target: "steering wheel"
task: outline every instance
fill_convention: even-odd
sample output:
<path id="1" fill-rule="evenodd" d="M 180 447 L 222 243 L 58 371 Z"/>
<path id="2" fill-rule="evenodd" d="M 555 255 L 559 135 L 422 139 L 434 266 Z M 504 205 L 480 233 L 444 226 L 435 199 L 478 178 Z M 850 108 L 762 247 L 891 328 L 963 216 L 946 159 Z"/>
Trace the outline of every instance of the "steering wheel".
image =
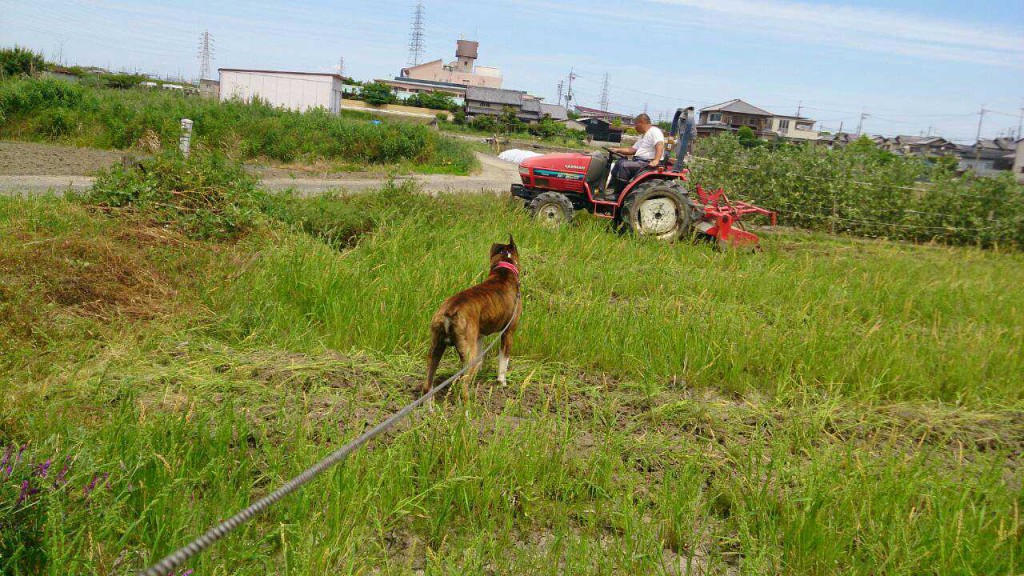
<path id="1" fill-rule="evenodd" d="M 616 151 L 613 147 L 604 147 L 604 149 L 608 152 L 610 157 L 618 156 L 621 157 L 627 157 L 627 155 Z"/>

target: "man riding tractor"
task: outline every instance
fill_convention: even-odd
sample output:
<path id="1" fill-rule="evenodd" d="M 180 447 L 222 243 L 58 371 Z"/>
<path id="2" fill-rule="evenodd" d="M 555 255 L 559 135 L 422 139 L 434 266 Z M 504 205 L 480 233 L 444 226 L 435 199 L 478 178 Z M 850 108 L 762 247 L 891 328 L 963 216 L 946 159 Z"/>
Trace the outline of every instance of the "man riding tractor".
<path id="1" fill-rule="evenodd" d="M 527 158 L 518 164 L 521 183 L 511 184 L 511 195 L 523 201 L 536 219 L 550 226 L 572 222 L 576 211 L 585 211 L 599 218 L 605 218 L 640 235 L 675 241 L 692 233 L 716 240 L 719 247 L 758 244 L 757 236 L 745 230 L 739 222 L 743 216 L 757 214 L 768 216 L 774 225 L 775 213 L 747 203 L 730 201 L 722 189 L 706 190 L 697 184 L 692 193 L 687 188 L 688 170 L 683 168 L 694 130 L 693 107 L 677 110 L 672 123 L 671 135 L 674 158 L 665 152 L 669 144 L 659 129 L 651 125 L 648 115 L 639 115 L 635 125 L 642 138 L 632 147 L 606 148 L 606 153 L 556 153 Z"/>
<path id="2" fill-rule="evenodd" d="M 657 169 L 665 155 L 666 140 L 662 131 L 657 127 L 652 125 L 650 118 L 645 112 L 635 118 L 634 127 L 640 138 L 632 147 L 615 147 L 608 149 L 613 153 L 625 156 L 632 156 L 631 160 L 624 159 L 617 162 L 613 170 L 612 183 L 605 192 L 604 199 L 616 199 L 628 183 L 643 169 Z"/>

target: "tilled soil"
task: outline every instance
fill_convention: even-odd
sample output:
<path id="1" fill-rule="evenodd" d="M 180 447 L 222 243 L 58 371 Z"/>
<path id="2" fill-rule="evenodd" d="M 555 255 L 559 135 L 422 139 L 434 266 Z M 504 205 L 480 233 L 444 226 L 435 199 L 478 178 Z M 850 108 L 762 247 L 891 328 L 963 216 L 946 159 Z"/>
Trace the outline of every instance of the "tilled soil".
<path id="1" fill-rule="evenodd" d="M 113 150 L 104 150 L 29 142 L 0 141 L 0 175 L 24 176 L 29 175 L 49 175 L 53 176 L 76 175 L 92 175 L 101 169 L 121 161 L 122 152 Z"/>

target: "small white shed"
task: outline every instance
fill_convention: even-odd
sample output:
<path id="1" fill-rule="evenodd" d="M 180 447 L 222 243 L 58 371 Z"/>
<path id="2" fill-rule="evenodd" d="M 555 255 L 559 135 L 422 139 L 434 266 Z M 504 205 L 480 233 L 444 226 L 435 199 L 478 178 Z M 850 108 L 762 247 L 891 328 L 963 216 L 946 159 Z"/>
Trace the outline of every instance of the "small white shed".
<path id="1" fill-rule="evenodd" d="M 230 69 L 220 68 L 220 101 L 237 98 L 247 102 L 258 97 L 274 106 L 300 111 L 321 107 L 333 113 L 340 112 L 343 87 L 342 77 L 336 74 L 263 70 Z"/>

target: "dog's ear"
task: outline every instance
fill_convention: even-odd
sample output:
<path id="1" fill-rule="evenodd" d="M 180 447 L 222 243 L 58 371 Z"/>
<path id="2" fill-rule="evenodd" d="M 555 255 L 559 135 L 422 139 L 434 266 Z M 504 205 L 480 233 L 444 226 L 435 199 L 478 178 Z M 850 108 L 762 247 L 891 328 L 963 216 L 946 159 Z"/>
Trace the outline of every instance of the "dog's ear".
<path id="1" fill-rule="evenodd" d="M 489 257 L 492 258 L 501 252 L 505 249 L 505 245 L 498 243 L 493 243 L 490 249 Z"/>
<path id="2" fill-rule="evenodd" d="M 516 247 L 515 242 L 511 233 L 510 232 L 509 237 L 508 245 L 511 249 L 516 250 Z"/>

